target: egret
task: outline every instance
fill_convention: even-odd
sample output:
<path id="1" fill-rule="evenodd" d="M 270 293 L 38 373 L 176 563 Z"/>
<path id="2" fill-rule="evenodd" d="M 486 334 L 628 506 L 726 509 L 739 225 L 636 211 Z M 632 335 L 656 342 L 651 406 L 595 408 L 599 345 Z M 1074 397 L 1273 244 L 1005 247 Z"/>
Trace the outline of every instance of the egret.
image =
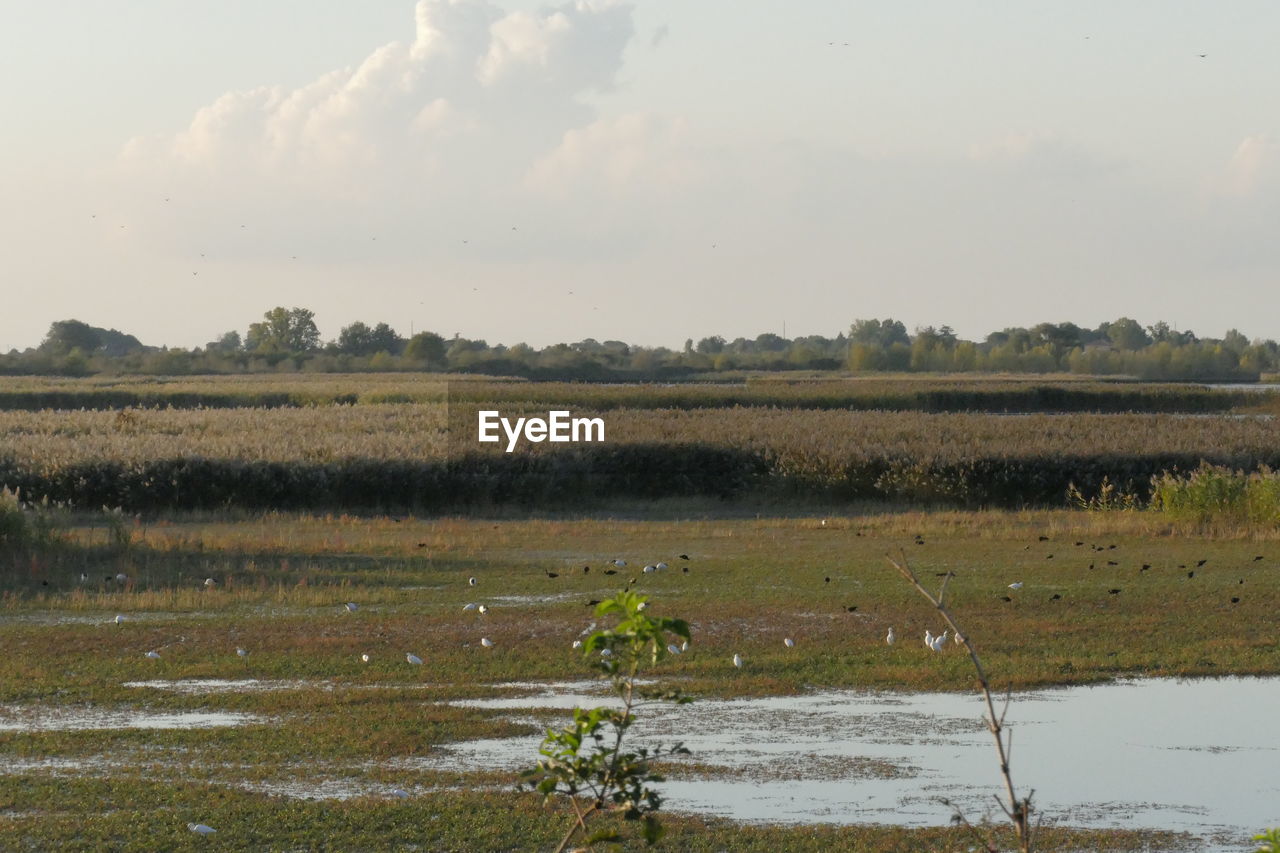
<path id="1" fill-rule="evenodd" d="M 480 639 L 481 645 L 486 648 L 491 648 L 496 644 L 490 639 L 486 637 Z"/>
<path id="2" fill-rule="evenodd" d="M 1023 582 L 1016 582 L 1008 585 L 1008 588 L 1016 590 L 1023 588 Z"/>
<path id="3" fill-rule="evenodd" d="M 358 609 L 358 604 L 354 602 L 347 602 L 344 606 L 348 612 L 356 612 Z"/>
<path id="4" fill-rule="evenodd" d="M 926 628 L 924 640 L 926 647 L 932 649 L 933 645 L 933 636 L 930 630 Z"/>
<path id="5" fill-rule="evenodd" d="M 472 611 L 476 610 L 478 606 L 476 603 L 472 602 L 473 603 L 468 603 L 464 605 L 463 610 L 466 611 Z"/>
<path id="6" fill-rule="evenodd" d="M 145 657 L 151 659 L 158 659 L 162 656 L 155 650 L 151 650 L 145 653 Z"/>
<path id="7" fill-rule="evenodd" d="M 793 648 L 795 645 L 795 640 L 789 637 L 784 639 L 784 645 L 788 648 Z"/>
<path id="8" fill-rule="evenodd" d="M 572 644 L 572 648 L 575 649 L 581 648 L 583 642 L 579 639 L 575 639 Z"/>
<path id="9" fill-rule="evenodd" d="M 216 833 L 216 830 L 209 826 L 201 823 L 188 823 L 187 827 L 189 830 L 198 834 L 205 835 Z"/>
<path id="10" fill-rule="evenodd" d="M 121 624 L 125 621 L 125 617 L 121 614 L 117 614 L 114 620 L 115 624 Z"/>
<path id="11" fill-rule="evenodd" d="M 468 580 L 469 585 L 473 587 L 477 586 L 478 582 L 476 577 L 470 577 Z"/>
<path id="12" fill-rule="evenodd" d="M 689 644 L 689 640 L 684 640 L 681 645 L 681 651 L 687 651 Z"/>
<path id="13" fill-rule="evenodd" d="M 956 633 L 953 638 L 956 645 L 964 645 L 965 639 L 963 635 Z"/>
<path id="14" fill-rule="evenodd" d="M 477 612 L 481 614 L 488 613 L 489 608 L 482 604 L 477 607 Z"/>
<path id="15" fill-rule="evenodd" d="M 208 587 L 214 587 L 217 583 L 215 579 L 211 577 L 209 577 L 204 580 L 203 586 Z"/>
<path id="16" fill-rule="evenodd" d="M 421 665 L 424 661 L 419 657 L 412 653 L 406 653 L 406 661 L 411 664 L 416 665 Z"/>
<path id="17" fill-rule="evenodd" d="M 124 573 L 118 573 L 115 577 L 116 581 L 123 584 L 128 581 L 128 576 Z"/>
<path id="18" fill-rule="evenodd" d="M 743 665 L 743 659 L 740 654 L 735 653 L 732 659 L 733 665 L 737 668 L 741 668 Z"/>
<path id="19" fill-rule="evenodd" d="M 247 657 L 249 653 L 246 649 L 237 647 L 236 652 L 237 656 L 242 657 L 242 658 Z"/>
<path id="20" fill-rule="evenodd" d="M 682 653 L 682 649 L 678 646 L 673 643 L 667 646 L 667 650 L 673 655 L 677 655 Z"/>
<path id="21" fill-rule="evenodd" d="M 943 634 L 933 638 L 929 648 L 936 652 L 940 652 L 944 645 L 948 632 L 947 630 L 944 630 Z"/>
<path id="22" fill-rule="evenodd" d="M 362 653 L 361 658 L 362 662 L 367 663 L 370 661 L 370 655 L 366 653 Z"/>
<path id="23" fill-rule="evenodd" d="M 668 568 L 668 564 L 664 562 L 660 562 L 655 565 L 656 569 L 660 571 Z"/>
<path id="24" fill-rule="evenodd" d="M 886 644 L 893 645 L 896 639 L 896 636 L 893 627 L 889 627 L 885 640 Z"/>
<path id="25" fill-rule="evenodd" d="M 406 790 L 397 788 L 392 791 L 391 795 L 400 799 L 407 799 L 411 796 Z"/>

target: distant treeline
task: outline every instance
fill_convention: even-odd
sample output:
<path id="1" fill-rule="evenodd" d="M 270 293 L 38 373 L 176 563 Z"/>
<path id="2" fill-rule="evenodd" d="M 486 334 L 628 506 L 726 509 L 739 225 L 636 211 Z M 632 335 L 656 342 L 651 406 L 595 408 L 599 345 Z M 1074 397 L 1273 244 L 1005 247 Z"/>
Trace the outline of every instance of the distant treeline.
<path id="1" fill-rule="evenodd" d="M 307 371 L 321 373 L 435 371 L 520 377 L 529 379 L 593 381 L 680 380 L 749 371 L 814 371 L 970 373 L 975 372 L 1060 373 L 1127 376 L 1145 380 L 1252 381 L 1280 370 L 1280 348 L 1274 340 L 1251 339 L 1232 329 L 1219 338 L 1203 338 L 1160 322 L 1146 327 L 1127 317 L 1089 329 L 1070 323 L 1047 323 L 992 332 L 980 341 L 961 340 L 950 327 L 919 327 L 909 333 L 904 324 L 894 319 L 854 321 L 847 332 L 831 337 L 816 335 L 788 339 L 771 333 L 731 340 L 716 336 L 687 340 L 682 350 L 590 339 L 538 348 L 519 343 L 510 346 L 422 331 L 406 339 L 387 324 L 351 323 L 331 341 L 323 342 L 310 309 L 276 307 L 242 334 L 232 330 L 203 346 L 191 349 L 147 347 L 134 336 L 72 320 L 54 322 L 40 347 L 0 356 L 0 374 L 85 376 L 99 374 L 192 375 Z"/>

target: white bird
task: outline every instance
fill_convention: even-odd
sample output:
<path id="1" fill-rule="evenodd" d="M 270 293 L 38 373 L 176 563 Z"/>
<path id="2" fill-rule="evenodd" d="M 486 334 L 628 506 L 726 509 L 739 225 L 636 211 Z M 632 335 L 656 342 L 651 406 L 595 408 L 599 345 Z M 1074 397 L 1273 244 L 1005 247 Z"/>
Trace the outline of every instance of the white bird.
<path id="1" fill-rule="evenodd" d="M 647 602 L 641 601 L 637 606 L 637 611 L 643 610 L 647 608 Z"/>
<path id="2" fill-rule="evenodd" d="M 948 633 L 945 629 L 942 635 L 933 638 L 929 648 L 936 652 L 940 652 L 944 645 Z"/>
<path id="3" fill-rule="evenodd" d="M 665 562 L 660 562 L 655 565 L 656 569 L 660 571 L 668 568 L 668 564 Z"/>
<path id="4" fill-rule="evenodd" d="M 237 656 L 242 657 L 247 657 L 249 653 L 246 649 L 237 647 L 236 652 Z"/>
<path id="5" fill-rule="evenodd" d="M 954 640 L 955 644 L 960 645 L 964 645 L 964 637 L 958 633 L 954 635 Z"/>
<path id="6" fill-rule="evenodd" d="M 933 636 L 930 630 L 926 629 L 924 640 L 926 647 L 932 649 L 933 645 Z"/>
<path id="7" fill-rule="evenodd" d="M 784 639 L 784 645 L 788 648 L 793 648 L 795 645 L 795 640 L 789 637 Z"/>
<path id="8" fill-rule="evenodd" d="M 204 580 L 203 586 L 208 587 L 214 587 L 217 583 L 215 579 L 211 577 L 209 577 Z"/>
<path id="9" fill-rule="evenodd" d="M 740 654 L 735 653 L 732 659 L 733 665 L 737 668 L 741 668 L 743 665 L 743 659 Z"/>
<path id="10" fill-rule="evenodd" d="M 187 828 L 191 831 L 202 835 L 206 835 L 216 833 L 216 830 L 209 826 L 201 823 L 188 823 Z"/>
<path id="11" fill-rule="evenodd" d="M 1008 585 L 1008 588 L 1016 590 L 1023 588 L 1023 582 L 1016 582 Z"/>
<path id="12" fill-rule="evenodd" d="M 643 571 L 645 573 L 652 573 L 656 571 L 656 566 L 651 564 L 644 566 Z"/>
<path id="13" fill-rule="evenodd" d="M 687 651 L 689 644 L 689 640 L 684 640 L 681 645 L 681 651 Z"/>
<path id="14" fill-rule="evenodd" d="M 481 614 L 488 613 L 489 608 L 483 604 L 478 606 L 477 611 Z"/>
<path id="15" fill-rule="evenodd" d="M 684 651 L 678 646 L 673 643 L 667 646 L 667 650 L 672 654 L 680 654 Z"/>
<path id="16" fill-rule="evenodd" d="M 118 573 L 115 578 L 118 583 L 124 583 L 128 581 L 128 576 L 123 573 Z"/>
<path id="17" fill-rule="evenodd" d="M 896 640 L 896 636 L 892 625 L 888 630 L 885 640 L 886 644 L 890 645 L 894 644 Z"/>
<path id="18" fill-rule="evenodd" d="M 468 580 L 469 585 L 473 587 L 477 586 L 478 582 L 477 577 L 470 577 Z"/>
<path id="19" fill-rule="evenodd" d="M 466 611 L 472 611 L 476 610 L 478 606 L 476 603 L 472 602 L 473 603 L 468 603 L 464 605 L 463 610 Z"/>
<path id="20" fill-rule="evenodd" d="M 397 788 L 392 791 L 391 795 L 400 799 L 407 799 L 411 796 L 406 790 Z"/>
<path id="21" fill-rule="evenodd" d="M 366 653 L 362 653 L 361 658 L 362 662 L 367 663 L 370 661 L 370 656 Z"/>
<path id="22" fill-rule="evenodd" d="M 490 648 L 496 644 L 490 639 L 486 637 L 480 639 L 480 643 L 483 647 Z"/>
<path id="23" fill-rule="evenodd" d="M 612 653 L 610 649 L 606 648 L 601 651 L 601 657 L 611 657 Z"/>
<path id="24" fill-rule="evenodd" d="M 358 609 L 358 604 L 354 602 L 347 602 L 344 606 L 348 612 L 356 612 Z"/>
<path id="25" fill-rule="evenodd" d="M 145 657 L 151 659 L 158 659 L 162 656 L 155 650 L 152 650 L 145 653 Z"/>
<path id="26" fill-rule="evenodd" d="M 406 661 L 411 664 L 416 665 L 421 665 L 423 662 L 421 658 L 412 653 L 406 653 Z"/>
<path id="27" fill-rule="evenodd" d="M 597 626 L 597 622 L 592 622 L 580 632 L 579 636 L 585 636 L 595 630 Z"/>
<path id="28" fill-rule="evenodd" d="M 572 648 L 575 649 L 581 648 L 583 642 L 579 639 L 575 639 L 572 644 Z"/>
<path id="29" fill-rule="evenodd" d="M 621 568 L 626 566 L 626 561 L 621 559 L 614 559 L 613 563 L 615 567 Z"/>
<path id="30" fill-rule="evenodd" d="M 121 614 L 116 615 L 114 620 L 115 624 L 121 624 L 125 621 L 125 617 Z"/>

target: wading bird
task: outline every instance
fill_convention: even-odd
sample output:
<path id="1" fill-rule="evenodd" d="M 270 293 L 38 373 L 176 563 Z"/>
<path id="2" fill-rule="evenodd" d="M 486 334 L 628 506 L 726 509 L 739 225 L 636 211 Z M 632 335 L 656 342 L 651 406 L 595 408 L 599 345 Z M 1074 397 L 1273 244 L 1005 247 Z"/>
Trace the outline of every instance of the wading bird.
<path id="1" fill-rule="evenodd" d="M 209 826 L 201 823 L 188 823 L 187 828 L 191 831 L 198 834 L 205 835 L 216 833 L 216 830 Z"/>
<path id="2" fill-rule="evenodd" d="M 741 668 L 743 665 L 743 659 L 740 654 L 735 653 L 732 659 L 733 665 L 737 668 Z"/>
<path id="3" fill-rule="evenodd" d="M 480 644 L 486 648 L 490 648 L 494 646 L 494 642 L 490 639 L 486 637 L 480 639 Z"/>
<path id="4" fill-rule="evenodd" d="M 784 645 L 788 648 L 794 648 L 795 644 L 795 640 L 789 637 L 784 639 Z"/>
<path id="5" fill-rule="evenodd" d="M 406 653 L 406 661 L 411 664 L 416 665 L 421 665 L 423 662 L 421 658 L 412 653 Z"/>
<path id="6" fill-rule="evenodd" d="M 885 638 L 886 645 L 893 645 L 896 640 L 896 636 L 893 627 L 889 627 L 888 631 Z"/>

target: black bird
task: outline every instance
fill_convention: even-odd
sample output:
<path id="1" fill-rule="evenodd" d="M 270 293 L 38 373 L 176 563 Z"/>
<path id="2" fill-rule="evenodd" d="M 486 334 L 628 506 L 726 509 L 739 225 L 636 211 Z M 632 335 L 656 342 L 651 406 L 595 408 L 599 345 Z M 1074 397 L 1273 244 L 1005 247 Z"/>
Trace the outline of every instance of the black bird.
<path id="1" fill-rule="evenodd" d="M 926 542 L 922 539 L 917 539 L 916 541 L 915 539 L 915 544 L 920 545 L 926 544 L 924 543 Z"/>
<path id="2" fill-rule="evenodd" d="M 1083 545 L 1085 544 L 1081 541 L 1077 541 L 1073 544 L 1078 547 Z"/>
<path id="3" fill-rule="evenodd" d="M 588 601 L 587 606 L 594 606 L 600 603 L 600 600 L 596 599 L 593 599 Z"/>
<path id="4" fill-rule="evenodd" d="M 604 569 L 604 574 L 609 575 L 613 575 L 617 574 L 617 571 L 613 569 L 606 569 L 605 571 Z"/>
<path id="5" fill-rule="evenodd" d="M 678 555 L 680 559 L 684 560 L 688 560 L 690 559 L 687 554 L 681 554 L 679 555 Z"/>
<path id="6" fill-rule="evenodd" d="M 1237 596 L 1233 596 L 1231 599 L 1231 603 L 1235 604 L 1239 603 L 1241 599 Z"/>
<path id="7" fill-rule="evenodd" d="M 1054 558 L 1054 554 L 1050 554 L 1046 556 L 1046 559 L 1052 559 Z"/>
<path id="8" fill-rule="evenodd" d="M 1238 583 L 1240 584 L 1238 585 L 1243 585 L 1244 583 L 1244 579 L 1240 579 Z"/>
<path id="9" fill-rule="evenodd" d="M 1090 563 L 1088 567 L 1089 570 L 1093 570 L 1095 568 L 1095 564 L 1094 563 Z"/>
<path id="10" fill-rule="evenodd" d="M 1001 599 L 1005 602 L 1012 602 L 1012 598 L 1006 595 L 1001 597 Z"/>
<path id="11" fill-rule="evenodd" d="M 1144 571 L 1143 572 L 1147 571 L 1151 568 L 1151 564 L 1144 563 L 1141 567 L 1140 571 Z"/>
<path id="12" fill-rule="evenodd" d="M 826 583 L 830 583 L 831 579 L 828 575 L 824 578 L 824 582 Z"/>
<path id="13" fill-rule="evenodd" d="M 1038 536 L 1038 541 L 1048 541 L 1050 537 L 1043 535 Z"/>
<path id="14" fill-rule="evenodd" d="M 583 573 L 586 574 L 590 572 L 590 566 L 588 565 L 584 565 L 583 569 Z"/>
<path id="15" fill-rule="evenodd" d="M 422 548 L 427 546 L 427 543 L 423 542 L 416 543 L 418 548 Z"/>
<path id="16" fill-rule="evenodd" d="M 1258 555 L 1253 558 L 1253 561 L 1260 561 L 1264 558 L 1263 557 L 1262 555 Z"/>
<path id="17" fill-rule="evenodd" d="M 858 611 L 858 607 L 855 605 L 851 606 L 845 606 L 845 610 L 850 613 Z"/>
<path id="18" fill-rule="evenodd" d="M 1195 573 L 1194 570 L 1192 570 L 1187 572 L 1187 576 L 1189 579 L 1194 577 Z"/>
<path id="19" fill-rule="evenodd" d="M 1201 567 L 1207 563 L 1207 559 L 1202 559 L 1197 561 L 1196 565 L 1197 567 Z"/>
<path id="20" fill-rule="evenodd" d="M 1061 594 L 1055 593 L 1051 598 L 1050 600 L 1058 600 L 1062 598 Z"/>
<path id="21" fill-rule="evenodd" d="M 1117 566 L 1119 562 L 1115 561 L 1108 560 L 1106 565 L 1113 566 Z"/>
<path id="22" fill-rule="evenodd" d="M 1109 594 L 1114 595 L 1118 594 L 1123 590 L 1120 588 L 1113 588 L 1108 590 Z"/>
<path id="23" fill-rule="evenodd" d="M 549 571 L 545 571 L 548 578 L 558 578 L 560 574 Z"/>
<path id="24" fill-rule="evenodd" d="M 689 573 L 689 567 L 686 566 L 682 568 L 682 572 L 685 573 Z"/>
<path id="25" fill-rule="evenodd" d="M 1116 544 L 1111 544 L 1108 546 L 1108 550 L 1113 550 L 1117 548 Z"/>
<path id="26" fill-rule="evenodd" d="M 956 577 L 955 573 L 951 571 L 941 572 L 934 573 L 936 577 Z"/>
<path id="27" fill-rule="evenodd" d="M 628 586 L 631 586 L 636 584 L 638 580 L 638 578 L 634 577 L 628 581 Z"/>

